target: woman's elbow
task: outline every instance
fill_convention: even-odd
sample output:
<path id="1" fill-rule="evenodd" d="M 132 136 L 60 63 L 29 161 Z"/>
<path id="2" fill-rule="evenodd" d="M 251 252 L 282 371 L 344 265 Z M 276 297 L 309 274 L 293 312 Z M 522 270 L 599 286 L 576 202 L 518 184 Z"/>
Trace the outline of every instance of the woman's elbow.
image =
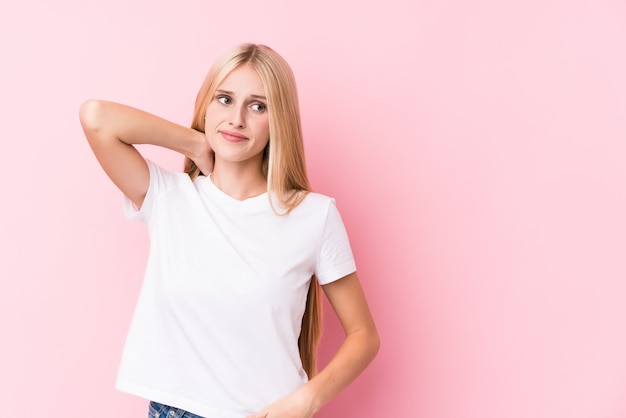
<path id="1" fill-rule="evenodd" d="M 103 105 L 102 101 L 90 99 L 82 103 L 79 110 L 79 118 L 84 131 L 87 132 L 96 132 L 101 128 L 102 124 L 102 109 Z"/>
<path id="2" fill-rule="evenodd" d="M 378 353 L 380 349 L 380 337 L 376 329 L 374 329 L 374 330 L 370 332 L 369 345 L 371 351 L 371 355 L 373 359 Z"/>

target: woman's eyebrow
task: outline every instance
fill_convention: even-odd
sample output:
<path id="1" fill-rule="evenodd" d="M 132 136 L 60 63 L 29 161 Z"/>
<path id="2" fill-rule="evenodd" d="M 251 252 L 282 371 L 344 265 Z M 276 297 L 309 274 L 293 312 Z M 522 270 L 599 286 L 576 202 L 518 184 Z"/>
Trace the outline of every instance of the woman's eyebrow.
<path id="1" fill-rule="evenodd" d="M 231 95 L 232 96 L 236 94 L 232 91 L 225 90 L 221 89 L 218 89 L 217 88 L 216 93 L 223 94 Z M 267 100 L 266 96 L 253 94 L 254 95 L 250 95 L 250 97 L 256 99 Z"/>

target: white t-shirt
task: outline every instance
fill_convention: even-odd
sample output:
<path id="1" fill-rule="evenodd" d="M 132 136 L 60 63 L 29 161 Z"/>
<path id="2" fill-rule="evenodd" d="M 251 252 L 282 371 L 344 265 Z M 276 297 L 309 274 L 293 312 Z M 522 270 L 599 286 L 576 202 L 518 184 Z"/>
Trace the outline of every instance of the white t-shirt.
<path id="1" fill-rule="evenodd" d="M 311 192 L 288 216 L 278 216 L 272 211 L 267 193 L 240 202 L 220 191 L 208 177 L 198 177 L 193 183 L 187 174 L 168 172 L 149 161 L 150 185 L 142 207 L 139 211 L 125 198 L 125 215 L 145 222 L 150 238 L 150 251 L 144 281 L 127 339 L 116 385 L 118 389 L 161 403 L 177 407 L 210 418 L 243 418 L 296 389 L 308 380 L 301 364 L 297 343 L 310 279 L 314 273 L 323 286 L 356 270 L 345 228 L 332 198 Z"/>

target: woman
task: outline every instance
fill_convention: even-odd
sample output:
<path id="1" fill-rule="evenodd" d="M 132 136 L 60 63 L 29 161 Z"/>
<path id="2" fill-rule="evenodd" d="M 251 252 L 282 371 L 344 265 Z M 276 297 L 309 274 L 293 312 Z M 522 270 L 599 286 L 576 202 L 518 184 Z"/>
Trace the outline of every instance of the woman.
<path id="1" fill-rule="evenodd" d="M 81 105 L 80 117 L 84 132 L 101 166 L 125 196 L 125 214 L 146 223 L 151 243 L 146 275 L 124 351 L 117 382 L 120 390 L 150 399 L 150 417 L 166 416 L 169 412 L 178 417 L 262 418 L 310 417 L 362 372 L 378 352 L 378 335 L 358 279 L 345 229 L 332 198 L 310 192 L 305 166 L 296 85 L 288 64 L 273 50 L 263 45 L 243 44 L 226 53 L 212 67 L 198 95 L 191 129 L 183 127 L 136 109 L 109 102 L 90 100 Z M 320 283 L 347 335 L 335 356 L 318 374 L 315 368 L 315 355 L 319 332 L 319 293 Z M 185 173 L 170 172 L 141 157 L 134 144 L 153 144 L 185 155 Z"/>

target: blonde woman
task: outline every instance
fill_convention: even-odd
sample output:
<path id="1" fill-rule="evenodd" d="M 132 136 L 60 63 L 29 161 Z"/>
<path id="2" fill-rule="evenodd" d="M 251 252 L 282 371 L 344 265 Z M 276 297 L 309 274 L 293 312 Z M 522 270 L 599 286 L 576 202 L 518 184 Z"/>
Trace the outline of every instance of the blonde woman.
<path id="1" fill-rule="evenodd" d="M 116 103 L 92 100 L 81 105 L 80 118 L 86 137 L 103 169 L 125 196 L 125 215 L 145 222 L 150 238 L 150 253 L 144 281 L 125 347 L 116 385 L 121 390 L 150 400 L 148 417 L 309 418 L 360 374 L 375 357 L 379 344 L 378 335 L 357 275 L 345 228 L 332 198 L 311 192 L 306 173 L 296 86 L 291 70 L 282 57 L 265 45 L 243 44 L 227 52 L 212 67 L 198 94 L 191 128 L 180 126 L 139 110 Z M 319 333 L 320 287 L 329 300 L 347 335 L 334 358 L 317 374 L 315 356 Z M 170 172 L 143 158 L 133 145 L 150 144 L 170 149 L 185 156 L 185 173 Z"/>

